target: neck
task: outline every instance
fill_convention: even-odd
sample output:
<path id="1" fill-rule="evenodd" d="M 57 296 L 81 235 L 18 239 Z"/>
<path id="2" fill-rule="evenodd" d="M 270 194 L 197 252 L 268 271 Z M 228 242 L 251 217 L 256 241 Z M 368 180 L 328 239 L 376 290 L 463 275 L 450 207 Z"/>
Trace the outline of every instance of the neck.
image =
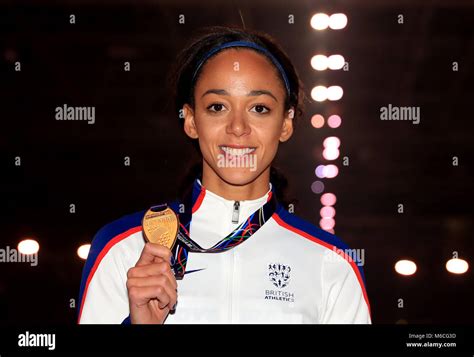
<path id="1" fill-rule="evenodd" d="M 204 163 L 203 165 L 202 184 L 206 189 L 224 198 L 224 199 L 236 201 L 251 200 L 259 198 L 265 195 L 269 191 L 270 166 L 255 179 L 247 184 L 239 185 L 229 183 L 225 181 L 216 174 L 214 170 Z"/>

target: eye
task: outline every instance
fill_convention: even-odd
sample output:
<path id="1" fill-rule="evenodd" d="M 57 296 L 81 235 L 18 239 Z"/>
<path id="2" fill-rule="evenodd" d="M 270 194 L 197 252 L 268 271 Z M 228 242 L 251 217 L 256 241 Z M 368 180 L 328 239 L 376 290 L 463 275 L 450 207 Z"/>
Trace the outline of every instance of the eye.
<path id="1" fill-rule="evenodd" d="M 256 105 L 251 109 L 255 109 L 255 112 L 259 114 L 266 114 L 270 112 L 270 109 L 267 107 L 263 105 Z"/>
<path id="2" fill-rule="evenodd" d="M 219 103 L 214 103 L 207 107 L 207 108 L 208 111 L 213 112 L 221 112 L 223 108 L 225 108 L 223 104 Z M 214 110 L 210 109 L 213 108 L 214 108 Z"/>

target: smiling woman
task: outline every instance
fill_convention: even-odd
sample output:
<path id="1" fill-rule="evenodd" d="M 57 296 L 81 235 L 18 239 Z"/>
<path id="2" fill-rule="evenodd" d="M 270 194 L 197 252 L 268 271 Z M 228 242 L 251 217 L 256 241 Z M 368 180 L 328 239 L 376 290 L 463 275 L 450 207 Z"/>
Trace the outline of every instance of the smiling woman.
<path id="1" fill-rule="evenodd" d="M 289 140 L 293 133 L 295 120 L 302 115 L 301 104 L 303 96 L 299 78 L 288 56 L 268 35 L 246 30 L 213 26 L 198 34 L 178 56 L 173 74 L 176 106 L 186 134 L 198 143 L 202 158 L 201 169 L 194 179 L 191 190 L 182 200 L 124 217 L 104 227 L 96 235 L 84 270 L 81 288 L 79 323 L 371 323 L 370 312 L 362 268 L 347 255 L 348 248 L 340 239 L 289 213 L 279 201 L 279 182 L 274 179 L 272 165 L 280 143 Z M 146 242 L 156 229 L 165 229 L 155 222 L 170 223 L 175 214 L 179 221 L 179 228 L 160 234 L 159 241 L 163 243 L 171 238 L 170 246 Z"/>
<path id="2" fill-rule="evenodd" d="M 195 106 L 186 103 L 183 110 L 184 120 L 184 129 L 188 136 L 198 140 L 203 158 L 203 185 L 226 199 L 242 200 L 260 198 L 268 189 L 270 166 L 276 154 L 278 143 L 290 139 L 293 129 L 294 107 L 285 110 L 284 104 L 287 93 L 280 77 L 266 57 L 247 47 L 237 47 L 227 49 L 216 54 L 203 66 L 195 87 Z M 219 155 L 226 155 L 231 160 L 243 155 L 254 155 L 256 159 L 256 170 L 252 171 L 247 167 L 239 167 L 231 168 L 218 165 Z"/>

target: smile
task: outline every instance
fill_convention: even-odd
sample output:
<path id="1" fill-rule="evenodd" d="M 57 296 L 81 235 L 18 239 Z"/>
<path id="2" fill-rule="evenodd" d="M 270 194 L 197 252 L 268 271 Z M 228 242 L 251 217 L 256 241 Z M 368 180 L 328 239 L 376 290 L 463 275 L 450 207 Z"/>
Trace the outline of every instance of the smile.
<path id="1" fill-rule="evenodd" d="M 241 156 L 246 155 L 252 153 L 257 149 L 255 148 L 250 147 L 244 148 L 235 148 L 224 146 L 220 146 L 221 150 L 228 155 L 237 156 Z"/>

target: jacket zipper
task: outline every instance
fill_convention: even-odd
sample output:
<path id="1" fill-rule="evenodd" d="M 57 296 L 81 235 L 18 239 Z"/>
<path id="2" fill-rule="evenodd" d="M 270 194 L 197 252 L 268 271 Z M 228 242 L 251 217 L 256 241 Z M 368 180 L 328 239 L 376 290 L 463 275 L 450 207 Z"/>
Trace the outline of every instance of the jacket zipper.
<path id="1" fill-rule="evenodd" d="M 239 221 L 240 201 L 235 201 L 233 207 L 232 222 L 233 224 L 237 224 Z"/>

